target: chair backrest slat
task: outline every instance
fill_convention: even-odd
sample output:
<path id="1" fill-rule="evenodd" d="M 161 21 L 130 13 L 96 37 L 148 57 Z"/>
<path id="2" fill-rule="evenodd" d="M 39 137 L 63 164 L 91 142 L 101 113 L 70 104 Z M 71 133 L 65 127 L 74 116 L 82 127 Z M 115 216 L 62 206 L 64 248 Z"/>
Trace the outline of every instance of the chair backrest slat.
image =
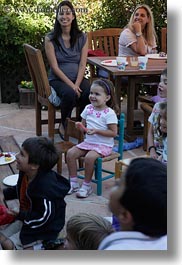
<path id="1" fill-rule="evenodd" d="M 70 138 L 73 138 L 78 140 L 78 142 L 79 144 L 82 140 L 83 142 L 84 137 L 83 133 L 78 129 L 75 126 L 75 121 L 74 121 L 69 118 L 67 118 L 67 125 L 65 130 L 65 134 L 64 137 L 65 141 L 70 141 Z"/>
<path id="2" fill-rule="evenodd" d="M 161 31 L 161 51 L 167 53 L 167 28 L 162 28 Z"/>
<path id="3" fill-rule="evenodd" d="M 23 45 L 27 63 L 32 80 L 36 91 L 38 95 L 44 98 L 46 98 L 49 96 L 51 92 L 49 83 L 45 66 L 43 59 L 41 50 L 35 48 L 28 44 L 25 44 Z"/>
<path id="4" fill-rule="evenodd" d="M 94 50 L 98 49 L 102 50 L 109 56 L 117 56 L 118 54 L 119 37 L 122 30 L 121 28 L 110 28 L 106 29 L 102 29 L 94 31 L 88 32 L 88 48 Z"/>

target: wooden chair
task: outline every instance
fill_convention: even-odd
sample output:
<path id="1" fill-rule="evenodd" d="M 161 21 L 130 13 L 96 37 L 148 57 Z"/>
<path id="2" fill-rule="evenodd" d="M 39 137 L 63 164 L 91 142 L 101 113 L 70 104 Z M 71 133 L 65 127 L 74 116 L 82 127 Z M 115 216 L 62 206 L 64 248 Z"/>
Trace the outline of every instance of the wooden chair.
<path id="1" fill-rule="evenodd" d="M 115 178 L 117 179 L 121 177 L 123 171 L 123 167 L 128 167 L 131 161 L 136 158 L 141 157 L 150 157 L 147 148 L 147 140 L 149 124 L 148 119 L 151 113 L 153 108 L 153 104 L 141 103 L 140 108 L 143 110 L 144 114 L 144 129 L 143 140 L 144 138 L 143 150 L 146 151 L 146 154 L 144 155 L 132 158 L 125 159 L 121 159 L 115 162 Z"/>
<path id="2" fill-rule="evenodd" d="M 38 136 L 42 135 L 42 125 L 47 124 L 48 124 L 48 135 L 53 141 L 54 139 L 54 134 L 58 132 L 59 131 L 55 129 L 55 124 L 61 122 L 61 117 L 60 119 L 56 119 L 56 108 L 49 102 L 48 98 L 51 93 L 51 91 L 49 83 L 45 66 L 43 59 L 41 50 L 35 48 L 28 44 L 24 44 L 23 46 L 28 67 L 31 78 L 32 79 L 35 90 L 35 100 L 36 122 L 36 135 Z M 42 119 L 42 106 L 47 106 L 48 108 L 48 119 Z"/>
<path id="3" fill-rule="evenodd" d="M 148 128 L 149 124 L 148 119 L 152 111 L 152 105 L 146 103 L 142 103 L 140 106 L 140 107 L 144 112 L 144 133 L 143 137 L 144 139 L 143 150 L 146 151 L 146 154 L 141 156 L 125 159 L 121 159 L 115 162 L 115 178 L 118 179 L 121 177 L 123 170 L 123 166 L 124 168 L 128 167 L 131 161 L 136 158 L 143 157 L 150 157 L 147 148 L 147 142 Z"/>
<path id="4" fill-rule="evenodd" d="M 161 31 L 161 51 L 167 53 L 167 28 L 162 28 Z"/>
<path id="5" fill-rule="evenodd" d="M 121 28 L 109 28 L 105 29 L 101 29 L 94 31 L 92 31 L 88 32 L 88 48 L 94 50 L 99 49 L 103 51 L 109 56 L 114 56 L 118 55 L 118 49 L 119 37 L 122 30 Z"/>
<path id="6" fill-rule="evenodd" d="M 88 49 L 97 50 L 101 50 L 108 56 L 116 56 L 118 55 L 119 37 L 122 31 L 122 29 L 120 28 L 109 28 L 105 29 L 101 29 L 93 31 L 91 31 L 87 33 L 88 37 Z M 90 65 L 90 75 L 91 81 L 97 76 L 94 67 Z"/>
<path id="7" fill-rule="evenodd" d="M 121 178 L 123 171 L 123 166 L 124 168 L 128 167 L 132 160 L 137 158 L 146 157 L 144 158 L 148 158 L 150 157 L 146 152 L 146 155 L 144 155 L 136 157 L 125 159 L 116 161 L 115 164 L 115 178 L 117 179 Z"/>
<path id="8" fill-rule="evenodd" d="M 82 142 L 84 138 L 84 134 L 78 129 L 75 126 L 75 121 L 71 120 L 72 119 L 67 118 L 67 125 L 65 130 L 64 141 L 62 142 L 56 143 L 55 146 L 57 150 L 59 155 L 59 159 L 57 165 L 57 172 L 61 174 L 62 172 L 62 165 L 63 155 L 64 153 L 65 161 L 66 163 L 66 155 L 67 151 L 77 143 L 78 143 Z M 79 161 L 79 165 L 80 167 L 82 166 L 81 161 Z"/>
<path id="9" fill-rule="evenodd" d="M 94 183 L 97 184 L 97 194 L 98 196 L 102 195 L 102 182 L 111 178 L 115 177 L 115 171 L 107 170 L 103 168 L 103 163 L 106 162 L 111 161 L 115 159 L 119 159 L 118 160 L 122 159 L 123 153 L 124 132 L 124 126 L 125 118 L 124 113 L 121 113 L 120 118 L 118 122 L 118 135 L 115 139 L 117 142 L 118 143 L 117 148 L 117 152 L 115 152 L 113 151 L 109 156 L 102 158 L 101 157 L 97 158 L 96 163 L 95 161 L 95 166 L 94 179 L 90 180 Z M 83 179 L 84 179 L 84 175 L 78 174 L 78 178 Z M 78 169 L 78 172 L 84 171 L 84 167 Z M 106 173 L 109 175 L 102 175 L 102 173 Z"/>
<path id="10" fill-rule="evenodd" d="M 48 135 L 54 142 L 54 135 L 59 132 L 58 131 L 58 127 L 56 130 L 55 126 L 56 124 L 61 122 L 61 118 L 56 118 L 56 110 L 60 110 L 53 105 L 49 102 L 48 98 L 51 93 L 51 89 L 49 83 L 45 65 L 44 62 L 41 50 L 35 48 L 28 44 L 24 44 L 23 46 L 27 63 L 29 71 L 35 90 L 35 100 L 36 122 L 36 135 L 38 136 L 42 135 L 42 125 L 48 124 Z M 48 118 L 46 119 L 42 119 L 42 106 L 47 106 L 48 108 Z M 79 113 L 77 108 L 76 111 L 76 119 L 78 119 Z"/>

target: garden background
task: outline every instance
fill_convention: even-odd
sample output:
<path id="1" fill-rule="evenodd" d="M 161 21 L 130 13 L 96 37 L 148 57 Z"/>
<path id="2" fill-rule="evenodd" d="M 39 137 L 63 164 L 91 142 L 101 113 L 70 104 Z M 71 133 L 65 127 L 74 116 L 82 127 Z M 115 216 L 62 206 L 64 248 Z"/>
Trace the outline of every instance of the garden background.
<path id="1" fill-rule="evenodd" d="M 0 0 L 0 91 L 1 101 L 5 103 L 18 102 L 19 98 L 18 89 L 18 84 L 23 80 L 30 80 L 23 50 L 23 43 L 27 43 L 39 48 L 44 52 L 44 36 L 53 28 L 55 17 L 55 9 L 60 1 L 52 0 Z M 146 1 L 128 0 L 104 0 L 100 1 L 88 0 L 82 0 L 78 1 L 74 0 L 72 2 L 76 10 L 79 27 L 85 32 L 98 29 L 105 28 L 119 27 L 124 28 L 137 4 L 144 3 L 148 4 L 152 9 L 154 17 L 155 25 L 159 40 L 158 45 L 158 49 L 160 52 L 160 31 L 162 27 L 167 27 L 167 0 L 150 0 Z"/>

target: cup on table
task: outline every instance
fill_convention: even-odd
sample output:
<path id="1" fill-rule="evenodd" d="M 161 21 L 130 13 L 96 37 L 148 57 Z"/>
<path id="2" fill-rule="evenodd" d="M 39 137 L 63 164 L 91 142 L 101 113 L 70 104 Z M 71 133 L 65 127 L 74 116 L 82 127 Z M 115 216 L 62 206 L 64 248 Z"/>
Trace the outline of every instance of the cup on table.
<path id="1" fill-rule="evenodd" d="M 150 54 L 157 54 L 158 52 L 158 50 L 156 49 L 152 49 L 150 52 Z"/>
<path id="2" fill-rule="evenodd" d="M 147 62 L 148 62 L 148 58 L 145 56 L 139 56 L 138 59 L 139 70 L 146 70 Z"/>
<path id="3" fill-rule="evenodd" d="M 118 56 L 120 57 L 116 57 L 116 59 L 118 70 L 123 71 L 125 70 L 126 66 L 126 59 L 128 58 L 124 57 Z"/>
<path id="4" fill-rule="evenodd" d="M 138 57 L 130 57 L 130 62 L 131 66 L 135 67 L 138 66 Z"/>

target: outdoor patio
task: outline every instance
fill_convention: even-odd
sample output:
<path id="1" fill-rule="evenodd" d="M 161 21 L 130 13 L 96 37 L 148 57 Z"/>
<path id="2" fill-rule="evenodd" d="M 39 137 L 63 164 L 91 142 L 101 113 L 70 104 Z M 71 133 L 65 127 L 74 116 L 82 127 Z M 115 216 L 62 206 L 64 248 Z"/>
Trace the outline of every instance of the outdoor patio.
<path id="1" fill-rule="evenodd" d="M 19 108 L 18 104 L 14 103 L 10 104 L 0 104 L 0 136 L 7 135 L 13 135 L 17 142 L 20 146 L 25 139 L 29 137 L 35 136 L 35 112 L 34 108 Z M 101 215 L 102 216 L 111 216 L 111 213 L 108 208 L 108 204 L 109 194 L 111 189 L 115 183 L 115 178 L 103 182 L 103 189 L 102 196 L 96 196 L 96 184 L 92 183 L 94 193 L 85 199 L 80 199 L 76 198 L 74 194 L 66 196 L 67 208 L 66 219 L 67 219 L 74 214 L 80 212 L 87 212 Z M 140 148 L 124 151 L 124 158 L 128 158 L 133 157 L 144 155 L 143 147 L 141 146 Z M 135 119 L 143 122 L 143 112 L 139 109 L 135 111 Z M 115 160 L 105 163 L 105 167 L 114 170 L 115 164 Z M 67 166 L 63 161 L 63 168 L 62 175 L 68 178 Z M 126 105 L 125 100 L 122 103 L 122 111 L 126 113 Z M 47 136 L 47 126 L 43 126 L 43 135 Z M 59 135 L 56 135 L 55 140 L 56 142 L 61 141 Z M 47 116 L 47 111 L 43 111 L 43 115 Z M 58 117 L 60 114 L 58 111 L 57 113 Z"/>

